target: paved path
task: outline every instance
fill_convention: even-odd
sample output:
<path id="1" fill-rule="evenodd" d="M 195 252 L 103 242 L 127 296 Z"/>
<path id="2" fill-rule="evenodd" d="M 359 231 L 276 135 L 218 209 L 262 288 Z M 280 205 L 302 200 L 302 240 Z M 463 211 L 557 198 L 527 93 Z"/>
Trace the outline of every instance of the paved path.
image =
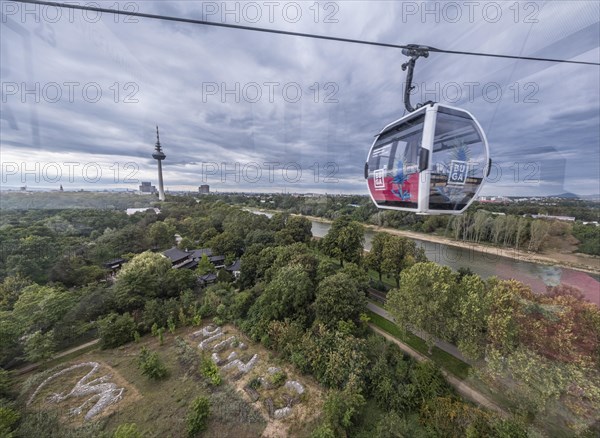
<path id="1" fill-rule="evenodd" d="M 100 342 L 99 338 L 86 343 L 70 349 L 61 352 L 53 356 L 49 361 L 60 358 L 94 345 Z M 21 375 L 32 371 L 38 368 L 42 364 L 38 363 L 30 364 L 23 367 L 19 368 L 14 371 L 16 375 Z"/>
<path id="2" fill-rule="evenodd" d="M 441 370 L 446 379 L 456 390 L 460 395 L 484 407 L 495 411 L 504 416 L 508 416 L 507 412 L 505 411 L 494 402 L 487 397 L 470 386 L 444 370 Z M 372 330 L 399 346 L 404 351 L 419 361 L 425 361 L 429 359 L 388 333 L 373 324 L 369 324 Z"/>
<path id="3" fill-rule="evenodd" d="M 472 365 L 472 361 L 464 357 L 460 352 L 457 347 L 447 342 L 440 340 L 436 340 L 435 346 L 453 356 L 461 361 L 466 363 Z M 371 302 L 367 302 L 367 308 L 377 314 L 390 321 L 394 322 L 393 317 L 383 308 Z M 415 329 L 410 331 L 423 340 L 425 332 Z"/>

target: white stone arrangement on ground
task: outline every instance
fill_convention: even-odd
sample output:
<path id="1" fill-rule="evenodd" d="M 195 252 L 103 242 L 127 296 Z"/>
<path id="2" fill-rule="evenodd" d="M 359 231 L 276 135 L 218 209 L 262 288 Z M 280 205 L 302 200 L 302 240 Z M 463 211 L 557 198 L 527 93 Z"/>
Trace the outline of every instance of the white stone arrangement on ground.
<path id="1" fill-rule="evenodd" d="M 198 348 L 203 351 L 212 352 L 211 357 L 212 361 L 220 368 L 225 371 L 233 369 L 237 369 L 237 373 L 232 378 L 236 380 L 253 369 L 258 362 L 259 358 L 258 354 L 255 354 L 245 363 L 238 358 L 238 350 L 246 350 L 247 346 L 242 342 L 238 340 L 236 336 L 230 336 L 225 339 L 226 334 L 222 327 L 211 324 L 191 334 L 192 339 L 201 338 Z M 275 409 L 272 398 L 267 398 L 264 402 L 270 417 L 276 419 L 281 419 L 290 415 L 295 404 L 299 402 L 299 396 L 305 392 L 305 388 L 300 382 L 293 380 L 287 380 L 283 387 L 295 395 L 286 394 L 286 405 Z M 243 389 L 248 393 L 253 402 L 257 401 L 260 397 L 259 391 L 247 386 Z M 262 387 L 269 389 L 270 381 L 264 375 L 258 378 Z M 268 374 L 273 375 L 281 371 L 281 368 L 271 367 L 267 371 Z M 224 358 L 219 354 L 223 351 L 229 349 L 233 350 Z"/>
<path id="2" fill-rule="evenodd" d="M 54 393 L 49 397 L 49 401 L 55 403 L 60 403 L 70 398 L 77 397 L 91 396 L 84 401 L 80 406 L 70 409 L 70 415 L 75 416 L 80 415 L 87 405 L 94 403 L 84 416 L 84 420 L 89 420 L 103 411 L 111 405 L 121 400 L 123 396 L 124 388 L 118 388 L 116 384 L 108 381 L 112 376 L 109 374 L 87 382 L 100 369 L 100 364 L 96 362 L 85 362 L 68 367 L 46 378 L 37 388 L 28 400 L 27 405 L 31 404 L 39 392 L 48 384 L 58 377 L 78 368 L 91 367 L 93 368 L 77 382 L 70 392 L 66 393 Z"/>

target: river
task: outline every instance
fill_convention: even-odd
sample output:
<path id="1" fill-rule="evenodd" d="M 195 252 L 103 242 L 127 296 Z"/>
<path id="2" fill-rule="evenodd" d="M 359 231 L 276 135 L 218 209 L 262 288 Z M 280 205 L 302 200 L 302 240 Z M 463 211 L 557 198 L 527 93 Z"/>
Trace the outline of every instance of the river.
<path id="1" fill-rule="evenodd" d="M 567 285 L 576 287 L 582 291 L 586 299 L 600 306 L 600 284 L 599 277 L 581 271 L 520 260 L 516 257 L 512 258 L 500 256 L 491 248 L 485 252 L 469 248 L 464 248 L 422 240 L 414 239 L 418 246 L 423 247 L 429 260 L 456 269 L 467 266 L 470 270 L 483 278 L 494 276 L 504 279 L 515 279 L 530 286 L 536 293 L 545 293 L 547 286 L 555 286 L 561 283 Z M 330 223 L 311 221 L 313 237 L 324 237 L 331 227 Z M 365 236 L 365 249 L 370 250 L 374 231 L 367 230 Z M 266 215 L 271 218 L 272 214 L 248 209 L 253 213 Z"/>

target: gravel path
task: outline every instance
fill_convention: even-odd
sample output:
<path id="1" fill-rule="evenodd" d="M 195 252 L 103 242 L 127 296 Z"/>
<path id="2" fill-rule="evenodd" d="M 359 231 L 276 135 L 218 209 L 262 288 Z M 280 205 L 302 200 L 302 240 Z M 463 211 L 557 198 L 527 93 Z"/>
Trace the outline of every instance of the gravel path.
<path id="1" fill-rule="evenodd" d="M 98 343 L 100 339 L 96 339 L 86 343 L 70 349 L 61 352 L 53 356 L 52 358 L 48 359 L 49 361 L 63 357 L 78 351 L 94 345 Z M 39 361 L 38 363 L 30 364 L 17 369 L 13 372 L 17 375 L 25 374 L 32 371 L 36 369 L 40 366 Z"/>

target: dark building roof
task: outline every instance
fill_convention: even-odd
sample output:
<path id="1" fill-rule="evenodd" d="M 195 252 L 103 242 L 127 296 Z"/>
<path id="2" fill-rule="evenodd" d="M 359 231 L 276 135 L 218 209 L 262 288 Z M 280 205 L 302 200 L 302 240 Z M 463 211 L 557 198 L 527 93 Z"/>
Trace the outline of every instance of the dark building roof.
<path id="1" fill-rule="evenodd" d="M 207 255 L 207 257 L 211 257 L 212 255 L 212 249 L 208 248 L 201 248 L 203 249 L 191 250 L 193 251 L 188 251 L 193 259 L 200 259 L 203 255 Z"/>
<path id="2" fill-rule="evenodd" d="M 113 259 L 108 261 L 104 263 L 104 265 L 106 268 L 110 268 L 117 267 L 127 262 L 127 259 L 121 258 L 116 258 L 118 259 Z"/>
<path id="3" fill-rule="evenodd" d="M 174 247 L 170 249 L 163 252 L 163 255 L 169 258 L 172 262 L 172 263 L 176 263 L 181 261 L 189 257 L 190 253 L 183 251 L 176 247 Z"/>
<path id="4" fill-rule="evenodd" d="M 238 259 L 234 261 L 230 266 L 226 267 L 226 270 L 233 272 L 234 271 L 240 271 L 241 267 L 241 261 L 242 260 Z"/>
<path id="5" fill-rule="evenodd" d="M 217 275 L 213 273 L 209 273 L 198 277 L 198 282 L 202 284 L 203 283 L 208 283 L 216 281 L 217 277 Z"/>
<path id="6" fill-rule="evenodd" d="M 221 255 L 216 255 L 218 256 L 210 256 L 209 259 L 212 262 L 224 261 L 226 257 Z"/>
<path id="7" fill-rule="evenodd" d="M 177 267 L 179 268 L 194 269 L 198 266 L 198 262 L 195 260 L 191 260 Z"/>

